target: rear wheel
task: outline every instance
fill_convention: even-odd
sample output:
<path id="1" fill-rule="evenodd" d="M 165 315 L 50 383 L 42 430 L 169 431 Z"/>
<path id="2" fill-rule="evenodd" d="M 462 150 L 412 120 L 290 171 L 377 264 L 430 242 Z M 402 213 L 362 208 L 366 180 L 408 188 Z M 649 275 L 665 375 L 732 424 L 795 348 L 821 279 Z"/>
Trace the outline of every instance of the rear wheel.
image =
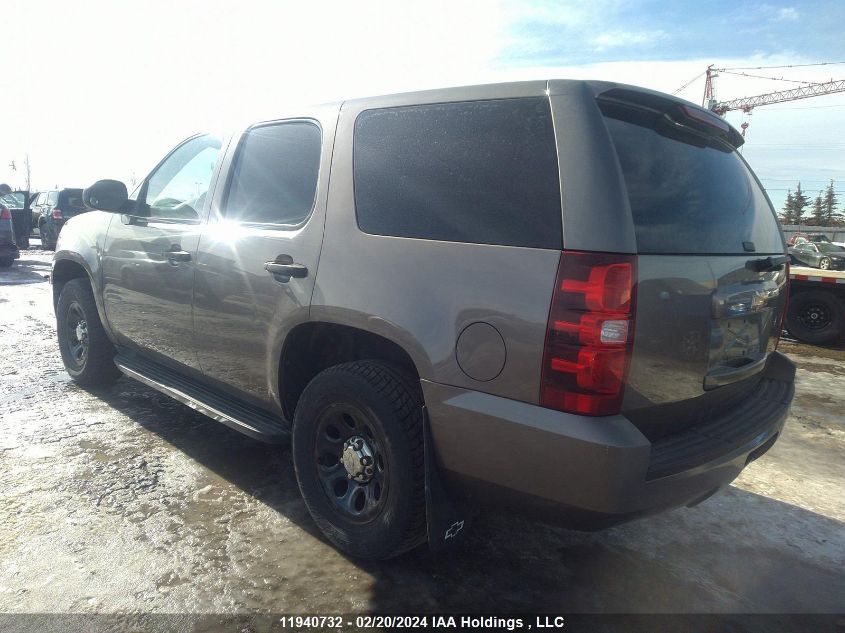
<path id="1" fill-rule="evenodd" d="M 7 268 L 11 266 L 13 262 L 14 261 L 12 257 L 4 257 L 0 258 L 0 268 Z"/>
<path id="2" fill-rule="evenodd" d="M 789 300 L 786 323 L 787 330 L 796 338 L 807 343 L 818 344 L 832 344 L 845 336 L 845 303 L 837 296 L 831 292 L 809 290 L 794 294 Z"/>
<path id="3" fill-rule="evenodd" d="M 819 268 L 823 270 L 829 270 L 831 267 L 831 261 L 828 257 L 824 257 L 820 259 L 819 264 Z"/>
<path id="4" fill-rule="evenodd" d="M 58 341 L 63 362 L 68 373 L 74 381 L 87 386 L 103 386 L 116 380 L 121 374 L 114 362 L 115 350 L 107 336 L 100 320 L 92 290 L 87 279 L 72 279 L 62 288 L 56 308 Z"/>
<path id="5" fill-rule="evenodd" d="M 353 556 L 368 559 L 386 559 L 402 553 L 425 541 L 425 478 L 423 457 L 422 408 L 418 387 L 397 368 L 375 361 L 358 361 L 329 368 L 315 377 L 303 392 L 296 409 L 293 427 L 293 459 L 299 486 L 308 509 L 320 529 L 337 548 Z"/>

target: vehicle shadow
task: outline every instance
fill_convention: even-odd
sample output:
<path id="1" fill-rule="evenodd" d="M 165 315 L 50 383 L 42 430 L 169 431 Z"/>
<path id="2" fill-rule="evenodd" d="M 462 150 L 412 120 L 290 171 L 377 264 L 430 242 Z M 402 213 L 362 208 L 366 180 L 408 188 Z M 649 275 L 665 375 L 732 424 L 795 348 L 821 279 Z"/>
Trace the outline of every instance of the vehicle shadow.
<path id="1" fill-rule="evenodd" d="M 7 285 L 22 284 L 44 282 L 48 281 L 51 268 L 51 264 L 49 259 L 45 260 L 44 255 L 35 254 L 25 250 L 21 250 L 19 259 L 15 260 L 11 267 L 0 269 L 0 284 Z"/>
<path id="2" fill-rule="evenodd" d="M 365 611 L 376 614 L 406 613 L 835 613 L 842 610 L 845 582 L 841 569 L 845 559 L 845 523 L 732 486 L 695 508 L 681 509 L 597 533 L 582 533 L 535 523 L 504 512 L 482 512 L 464 544 L 435 555 L 422 548 L 390 561 L 374 563 L 351 562 L 371 578 L 371 595 Z M 315 538 L 323 540 L 300 498 L 287 448 L 264 444 L 237 433 L 134 381 L 122 379 L 113 387 L 95 395 L 208 469 L 281 514 Z M 732 630 L 795 630 L 794 622 L 753 621 Z"/>

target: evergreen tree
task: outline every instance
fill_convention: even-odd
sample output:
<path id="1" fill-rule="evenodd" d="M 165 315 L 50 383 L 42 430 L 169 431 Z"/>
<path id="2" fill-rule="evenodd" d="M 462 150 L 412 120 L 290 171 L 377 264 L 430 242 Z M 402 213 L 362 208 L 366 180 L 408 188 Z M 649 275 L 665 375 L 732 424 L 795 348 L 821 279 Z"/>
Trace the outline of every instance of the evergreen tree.
<path id="1" fill-rule="evenodd" d="M 797 186 L 795 194 L 793 196 L 793 214 L 794 224 L 801 224 L 804 220 L 804 214 L 807 208 L 810 204 L 810 200 L 808 196 L 805 195 L 801 188 L 801 183 L 799 182 Z"/>
<path id="2" fill-rule="evenodd" d="M 794 203 L 794 197 L 790 189 L 788 192 L 784 206 L 778 218 L 782 224 L 788 225 L 792 224 Z"/>
<path id="3" fill-rule="evenodd" d="M 809 221 L 811 225 L 819 227 L 826 226 L 827 218 L 825 211 L 825 205 L 822 196 L 822 192 L 819 192 L 813 203 L 811 214 Z"/>
<path id="4" fill-rule="evenodd" d="M 825 222 L 828 226 L 838 226 L 842 225 L 845 219 L 845 215 L 837 211 L 836 207 L 838 200 L 838 195 L 834 188 L 834 182 L 832 179 L 826 188 L 823 195 L 823 207 Z"/>

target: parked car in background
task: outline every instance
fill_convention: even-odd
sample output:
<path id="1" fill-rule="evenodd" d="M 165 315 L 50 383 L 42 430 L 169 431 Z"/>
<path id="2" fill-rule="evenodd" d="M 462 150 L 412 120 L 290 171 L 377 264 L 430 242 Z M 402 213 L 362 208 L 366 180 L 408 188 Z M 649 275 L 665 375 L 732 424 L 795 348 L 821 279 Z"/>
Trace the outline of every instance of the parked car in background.
<path id="1" fill-rule="evenodd" d="M 579 529 L 598 529 L 673 507 L 697 504 L 724 487 L 777 441 L 793 398 L 795 366 L 776 350 L 786 302 L 788 256 L 770 201 L 738 151 L 743 136 L 712 112 L 670 96 L 621 84 L 585 81 L 539 81 L 448 89 L 363 99 L 291 112 L 287 118 L 258 122 L 230 137 L 193 136 L 167 154 L 130 198 L 124 183 L 102 180 L 85 190 L 85 204 L 100 211 L 72 219 L 60 236 L 52 273 L 58 343 L 68 375 L 81 384 L 106 385 L 123 372 L 252 437 L 270 442 L 290 442 L 295 472 L 307 508 L 326 537 L 344 552 L 366 558 L 391 557 L 427 541 L 436 549 L 466 533 L 463 512 L 442 521 L 443 499 L 519 510 Z"/>
<path id="2" fill-rule="evenodd" d="M 16 242 L 19 249 L 25 249 L 29 247 L 29 237 L 33 226 L 31 214 L 32 214 L 31 203 L 34 197 L 29 191 L 23 190 L 15 190 L 5 196 L 0 197 L 0 202 L 9 208 L 12 215 L 12 219 Z"/>
<path id="3" fill-rule="evenodd" d="M 76 188 L 65 188 L 65 189 L 40 192 L 37 197 L 33 206 L 33 215 L 36 219 L 34 227 L 38 228 L 42 247 L 46 249 L 55 249 L 59 234 L 66 221 L 71 218 L 87 211 L 82 202 L 82 189 Z"/>
<path id="4" fill-rule="evenodd" d="M 808 266 L 826 270 L 845 270 L 845 247 L 825 241 L 812 242 L 805 241 L 788 248 L 791 262 L 795 264 Z"/>
<path id="5" fill-rule="evenodd" d="M 795 246 L 804 242 L 811 242 L 818 243 L 822 242 L 831 243 L 841 246 L 845 246 L 845 242 L 834 239 L 833 240 L 827 235 L 823 233 L 811 233 L 797 232 L 792 234 L 787 241 L 787 246 Z M 841 235 L 842 231 L 840 230 L 834 232 L 834 237 Z"/>
<path id="6" fill-rule="evenodd" d="M 13 261 L 19 257 L 19 250 L 16 243 L 11 210 L 0 200 L 0 268 L 7 268 L 12 265 Z"/>

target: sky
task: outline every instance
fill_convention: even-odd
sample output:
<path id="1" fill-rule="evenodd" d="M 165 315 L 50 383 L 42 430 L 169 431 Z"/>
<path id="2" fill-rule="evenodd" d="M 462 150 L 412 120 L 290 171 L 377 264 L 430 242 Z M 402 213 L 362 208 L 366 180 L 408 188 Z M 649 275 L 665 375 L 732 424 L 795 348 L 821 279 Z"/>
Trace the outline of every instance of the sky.
<path id="1" fill-rule="evenodd" d="M 493 0 L 310 2 L 149 0 L 46 2 L 42 0 L 3 0 L 0 42 L 0 181 L 22 187 L 24 160 L 29 156 L 33 189 L 87 185 L 103 177 L 138 182 L 176 143 L 196 132 L 225 128 L 234 123 L 272 118 L 295 103 L 312 103 L 426 88 L 524 79 L 587 78 L 620 81 L 672 93 L 712 65 L 729 68 L 845 61 L 845 4 L 840 0 L 805 0 L 788 2 L 599 0 L 589 2 Z M 744 155 L 759 176 L 777 208 L 797 181 L 813 196 L 833 178 L 845 204 L 845 93 L 757 108 L 750 117 L 730 112 L 726 119 L 736 126 L 749 121 Z M 720 73 L 716 83 L 719 101 L 780 90 L 801 84 Z M 737 71 L 803 82 L 845 78 L 845 64 L 823 66 Z M 705 81 L 701 76 L 678 95 L 700 104 Z"/>

